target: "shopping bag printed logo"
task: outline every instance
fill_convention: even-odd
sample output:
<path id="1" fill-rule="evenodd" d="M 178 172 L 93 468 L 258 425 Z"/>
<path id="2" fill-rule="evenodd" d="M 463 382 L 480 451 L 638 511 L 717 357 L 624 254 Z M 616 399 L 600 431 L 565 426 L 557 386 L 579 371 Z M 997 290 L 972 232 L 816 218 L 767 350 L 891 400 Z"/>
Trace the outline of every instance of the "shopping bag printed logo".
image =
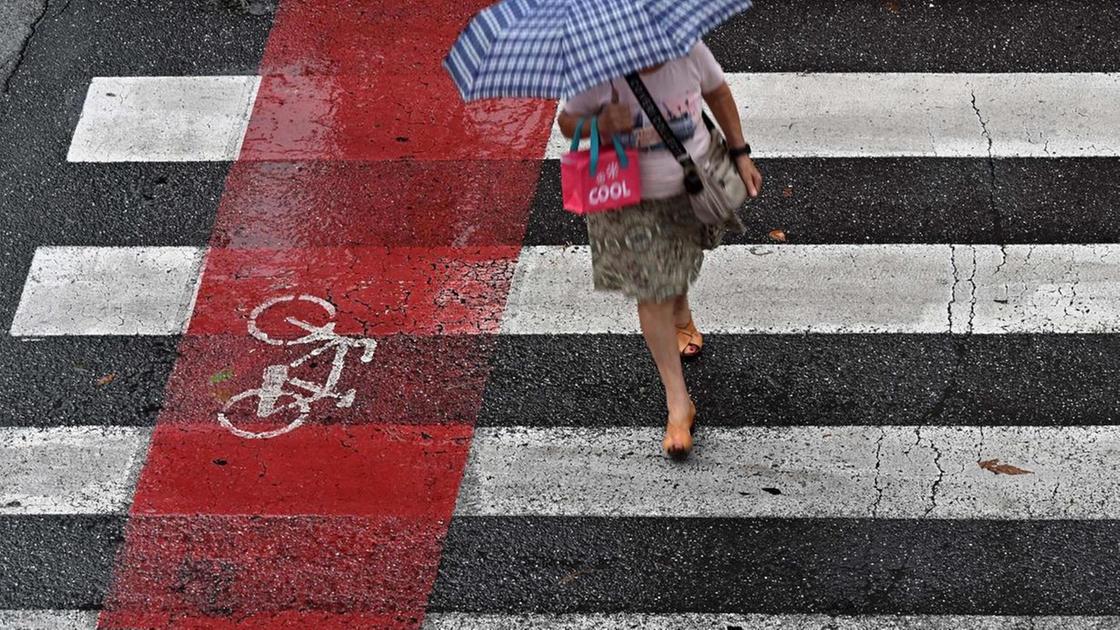
<path id="1" fill-rule="evenodd" d="M 591 131 L 591 149 L 582 151 L 578 149 L 583 123 L 582 118 L 577 125 L 571 151 L 561 158 L 561 173 L 564 208 L 577 214 L 584 214 L 607 211 L 639 203 L 641 196 L 640 176 L 637 150 L 624 150 L 617 136 L 613 138 L 613 151 L 600 152 L 597 121 L 592 118 Z"/>
<path id="2" fill-rule="evenodd" d="M 593 208 L 611 202 L 630 198 L 634 195 L 627 180 L 619 178 L 621 170 L 618 162 L 612 162 L 595 176 L 595 185 L 588 194 L 589 203 Z"/>

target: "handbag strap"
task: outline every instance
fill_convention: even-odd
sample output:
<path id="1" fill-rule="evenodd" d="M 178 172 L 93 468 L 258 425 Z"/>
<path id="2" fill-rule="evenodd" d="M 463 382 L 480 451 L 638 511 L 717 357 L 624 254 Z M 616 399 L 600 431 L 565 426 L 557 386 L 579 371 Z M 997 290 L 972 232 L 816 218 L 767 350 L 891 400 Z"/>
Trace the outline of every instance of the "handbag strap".
<path id="1" fill-rule="evenodd" d="M 647 88 L 637 72 L 632 72 L 625 76 L 627 82 L 637 101 L 666 146 L 674 156 L 685 172 L 685 188 L 691 194 L 697 194 L 703 190 L 703 183 L 699 176 L 697 166 L 688 152 L 672 130 L 657 106 Z M 712 125 L 710 120 L 704 113 L 705 125 Z"/>
<path id="2" fill-rule="evenodd" d="M 591 117 L 591 155 L 590 172 L 593 176 L 597 171 L 600 148 L 599 131 L 597 117 Z M 612 134 L 612 141 L 619 164 L 624 169 L 629 168 L 629 160 L 622 145 L 618 134 Z M 578 151 L 582 136 L 583 126 L 586 119 L 581 117 L 577 122 L 570 146 L 572 152 Z"/>
<path id="3" fill-rule="evenodd" d="M 597 117 L 591 117 L 590 134 L 590 172 L 593 176 L 596 173 L 599 159 L 600 147 L 600 143 Z M 581 117 L 578 120 L 570 145 L 570 151 L 574 152 L 578 151 L 582 136 L 583 126 L 586 119 Z"/>
<path id="4" fill-rule="evenodd" d="M 574 152 L 578 151 L 582 136 L 583 127 L 586 119 L 582 117 L 578 119 L 576 127 L 571 140 L 570 148 L 570 152 Z"/>

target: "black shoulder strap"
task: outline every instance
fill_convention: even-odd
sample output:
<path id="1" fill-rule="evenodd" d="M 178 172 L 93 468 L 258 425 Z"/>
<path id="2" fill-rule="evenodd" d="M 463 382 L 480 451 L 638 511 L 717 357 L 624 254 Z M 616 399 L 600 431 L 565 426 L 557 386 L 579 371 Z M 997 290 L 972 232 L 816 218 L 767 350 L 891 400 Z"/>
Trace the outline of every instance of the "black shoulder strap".
<path id="1" fill-rule="evenodd" d="M 687 169 L 695 168 L 691 157 L 664 118 L 637 71 L 626 75 L 627 82 L 639 104 L 660 136 L 663 142 L 681 165 Z"/>
<path id="2" fill-rule="evenodd" d="M 703 191 L 704 185 L 695 162 L 669 126 L 637 72 L 626 74 L 626 80 L 638 102 L 663 141 L 684 170 L 684 185 L 687 192 L 694 195 Z M 705 113 L 704 118 L 705 124 L 710 131 L 712 123 Z"/>

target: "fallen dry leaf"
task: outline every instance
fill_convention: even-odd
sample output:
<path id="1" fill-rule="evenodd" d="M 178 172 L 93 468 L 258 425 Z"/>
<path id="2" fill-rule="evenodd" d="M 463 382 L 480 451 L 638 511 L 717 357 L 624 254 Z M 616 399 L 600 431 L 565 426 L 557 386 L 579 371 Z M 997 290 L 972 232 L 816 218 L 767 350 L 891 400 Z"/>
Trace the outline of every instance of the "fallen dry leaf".
<path id="1" fill-rule="evenodd" d="M 792 186 L 786 186 L 784 190 L 783 191 L 783 196 L 787 198 L 789 198 L 793 196 L 794 192 L 794 190 Z"/>
<path id="2" fill-rule="evenodd" d="M 786 242 L 787 238 L 785 232 L 779 229 L 775 229 L 777 230 L 773 230 L 769 233 L 769 237 L 774 240 L 780 242 Z"/>
<path id="3" fill-rule="evenodd" d="M 569 572 L 560 578 L 559 584 L 566 584 L 571 582 L 583 575 L 589 573 L 590 568 L 585 566 L 581 566 Z"/>
<path id="4" fill-rule="evenodd" d="M 1033 474 L 1033 472 L 1005 463 L 1000 463 L 1000 459 L 995 459 L 978 461 L 978 465 L 983 469 L 987 470 L 995 474 L 1019 475 L 1028 474 Z"/>
<path id="5" fill-rule="evenodd" d="M 212 393 L 213 398 L 224 405 L 234 395 L 230 388 L 224 386 L 214 387 Z"/>
<path id="6" fill-rule="evenodd" d="M 97 380 L 96 385 L 100 387 L 107 385 L 111 383 L 116 379 L 117 375 L 114 373 L 108 373 Z"/>
<path id="7" fill-rule="evenodd" d="M 889 11 L 895 14 L 899 14 L 901 7 L 899 0 L 885 0 L 884 4 Z"/>

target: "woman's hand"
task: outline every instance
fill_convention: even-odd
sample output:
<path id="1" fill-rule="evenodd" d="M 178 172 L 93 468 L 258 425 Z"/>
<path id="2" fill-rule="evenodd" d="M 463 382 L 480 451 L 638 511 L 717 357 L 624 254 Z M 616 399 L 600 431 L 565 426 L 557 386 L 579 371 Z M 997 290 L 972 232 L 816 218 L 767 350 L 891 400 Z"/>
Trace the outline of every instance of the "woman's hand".
<path id="1" fill-rule="evenodd" d="M 606 105 L 599 116 L 598 124 L 601 135 L 608 138 L 616 134 L 628 133 L 634 129 L 634 118 L 628 105 L 619 104 L 619 96 L 617 91 L 612 85 L 612 98 L 610 103 Z"/>
<path id="2" fill-rule="evenodd" d="M 751 198 L 758 196 L 762 188 L 762 175 L 749 156 L 744 155 L 737 157 L 736 165 Z"/>
<path id="3" fill-rule="evenodd" d="M 601 135 L 605 137 L 609 137 L 615 134 L 629 133 L 634 128 L 634 122 L 630 110 L 628 106 L 614 103 L 605 106 L 599 117 L 598 124 Z"/>

